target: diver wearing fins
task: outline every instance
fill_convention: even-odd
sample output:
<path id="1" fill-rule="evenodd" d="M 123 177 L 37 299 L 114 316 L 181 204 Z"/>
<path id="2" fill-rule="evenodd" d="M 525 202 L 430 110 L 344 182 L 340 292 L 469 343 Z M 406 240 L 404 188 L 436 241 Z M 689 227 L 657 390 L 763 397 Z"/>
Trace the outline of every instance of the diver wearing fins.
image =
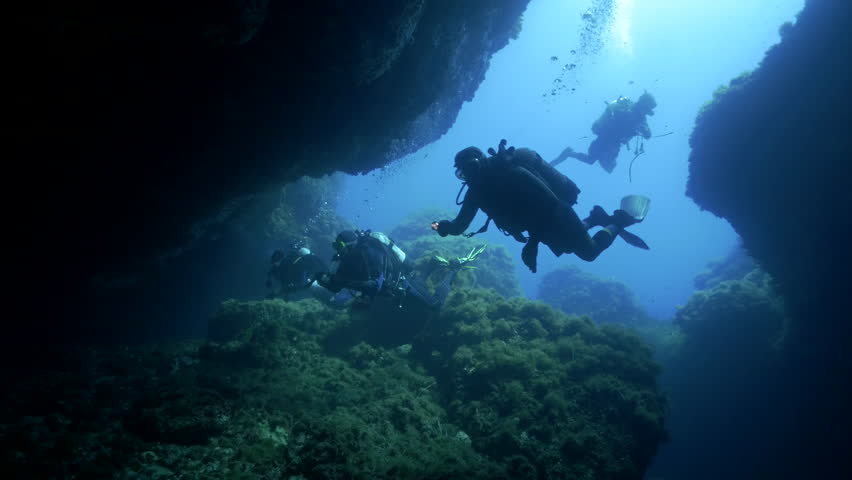
<path id="1" fill-rule="evenodd" d="M 461 208 L 455 220 L 443 220 L 432 222 L 432 229 L 442 236 L 463 234 L 480 209 L 488 215 L 487 223 L 478 231 L 465 236 L 471 236 L 485 231 L 492 220 L 503 233 L 525 244 L 522 253 L 522 260 L 533 273 L 537 270 L 536 259 L 540 242 L 546 244 L 557 257 L 565 253 L 573 253 L 583 260 L 592 261 L 619 236 L 632 245 L 646 250 L 650 247 L 640 238 L 624 229 L 642 221 L 647 213 L 650 201 L 647 197 L 632 195 L 623 198 L 619 209 L 609 216 L 601 206 L 595 206 L 586 220 L 581 220 L 572 208 L 580 191 L 574 183 L 541 158 L 535 151 L 524 148 L 506 148 L 506 140 L 501 140 L 498 151 L 489 148 L 490 158 L 476 147 L 467 147 L 456 154 L 454 163 L 456 175 L 468 189 L 461 204 Z M 592 236 L 587 231 L 595 227 L 604 227 Z"/>
<path id="2" fill-rule="evenodd" d="M 335 293 L 347 290 L 360 293 L 357 304 L 366 305 L 377 296 L 390 297 L 400 300 L 404 297 L 412 297 L 424 305 L 432 309 L 438 309 L 442 306 L 450 291 L 452 283 L 458 273 L 484 251 L 484 246 L 473 250 L 466 256 L 451 260 L 435 257 L 426 276 L 441 268 L 446 268 L 447 272 L 437 285 L 435 293 L 431 294 L 423 281 L 419 278 L 411 275 L 405 252 L 383 233 L 379 232 L 345 230 L 338 235 L 333 245 L 337 253 L 332 262 L 331 272 L 320 275 L 318 281 L 320 285 Z"/>
<path id="3" fill-rule="evenodd" d="M 311 288 L 316 285 L 315 281 L 321 273 L 328 271 L 328 265 L 318 256 L 312 253 L 307 247 L 292 247 L 288 254 L 281 250 L 275 250 L 270 259 L 270 268 L 267 273 L 266 287 L 271 290 L 266 298 L 283 297 L 289 297 L 298 291 Z"/>
<path id="4" fill-rule="evenodd" d="M 569 157 L 577 159 L 585 163 L 592 164 L 596 162 L 607 172 L 611 173 L 616 165 L 616 161 L 622 145 L 627 145 L 632 138 L 639 136 L 646 140 L 651 138 L 651 131 L 647 123 L 646 117 L 654 115 L 653 109 L 658 105 L 651 93 L 645 92 L 634 102 L 620 95 L 615 101 L 608 102 L 605 110 L 592 126 L 592 131 L 596 136 L 589 146 L 588 153 L 578 152 L 568 146 L 549 164 L 556 166 Z M 644 151 L 644 142 L 636 147 L 637 158 Z"/>

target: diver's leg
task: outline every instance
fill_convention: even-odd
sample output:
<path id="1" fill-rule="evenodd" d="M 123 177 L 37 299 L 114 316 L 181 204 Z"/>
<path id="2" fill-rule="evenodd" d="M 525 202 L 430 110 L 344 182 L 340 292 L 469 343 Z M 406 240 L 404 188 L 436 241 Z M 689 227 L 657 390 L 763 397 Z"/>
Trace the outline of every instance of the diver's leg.
<path id="1" fill-rule="evenodd" d="M 572 208 L 566 208 L 560 220 L 560 230 L 565 237 L 565 241 L 568 248 L 563 249 L 566 252 L 573 252 L 580 258 L 587 261 L 594 261 L 600 253 L 611 245 L 617 233 L 616 227 L 608 227 L 598 232 L 593 236 L 590 236 L 587 230 L 593 225 L 587 226 L 586 221 L 581 220 Z"/>
<path id="2" fill-rule="evenodd" d="M 584 227 L 588 230 L 596 226 L 604 226 L 610 221 L 610 217 L 602 207 L 598 205 L 595 205 L 587 218 L 583 220 Z"/>
<path id="3" fill-rule="evenodd" d="M 434 308 L 439 308 L 443 305 L 451 290 L 452 284 L 457 274 L 461 271 L 460 268 L 451 268 L 446 274 L 436 288 L 435 294 L 432 296 L 432 300 Z"/>
<path id="4" fill-rule="evenodd" d="M 581 259 L 589 262 L 593 261 L 606 249 L 612 244 L 615 238 L 616 234 L 606 228 L 597 232 L 591 237 L 587 235 L 578 243 L 574 253 Z"/>
<path id="5" fill-rule="evenodd" d="M 537 257 L 539 244 L 539 240 L 531 237 L 527 243 L 522 250 L 522 260 L 525 265 L 530 269 L 532 273 L 536 273 L 537 269 Z"/>
<path id="6" fill-rule="evenodd" d="M 620 145 L 616 144 L 617 145 L 610 145 L 610 147 L 601 152 L 601 154 L 598 159 L 598 161 L 602 168 L 609 173 L 613 171 L 616 165 L 616 160 L 620 149 Z"/>
<path id="7" fill-rule="evenodd" d="M 606 156 L 606 150 L 608 149 L 608 145 L 610 141 L 602 137 L 598 136 L 589 144 L 587 159 L 582 161 L 586 162 L 584 163 L 593 164 L 599 161 L 602 157 Z"/>
<path id="8" fill-rule="evenodd" d="M 442 292 L 444 281 L 438 286 L 435 296 L 430 294 L 425 284 L 418 278 L 404 279 L 404 289 L 407 294 L 412 296 L 425 305 L 433 309 L 439 309 L 449 292 L 449 282 L 447 282 L 446 292 Z"/>
<path id="9" fill-rule="evenodd" d="M 564 149 L 556 158 L 549 162 L 551 166 L 556 166 L 561 163 L 569 157 L 575 158 L 589 164 L 594 163 L 594 160 L 590 159 L 588 154 L 580 152 L 575 152 L 572 147 L 569 146 Z"/>

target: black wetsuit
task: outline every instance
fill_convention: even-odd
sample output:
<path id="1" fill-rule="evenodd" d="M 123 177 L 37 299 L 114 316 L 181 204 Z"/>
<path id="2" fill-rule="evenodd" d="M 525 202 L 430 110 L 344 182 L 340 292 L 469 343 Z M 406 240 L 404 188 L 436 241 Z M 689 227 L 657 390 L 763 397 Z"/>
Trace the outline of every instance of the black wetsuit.
<path id="1" fill-rule="evenodd" d="M 434 295 L 430 294 L 424 283 L 418 279 L 410 279 L 404 273 L 408 270 L 390 246 L 367 234 L 362 236 L 355 245 L 338 258 L 339 265 L 335 273 L 326 280 L 320 280 L 321 285 L 333 292 L 338 292 L 343 289 L 355 290 L 368 297 L 379 296 L 397 297 L 409 294 L 430 308 L 440 308 L 449 293 L 451 282 L 458 270 L 451 271 L 439 285 Z"/>
<path id="2" fill-rule="evenodd" d="M 308 287 L 322 273 L 328 271 L 328 265 L 321 258 L 314 254 L 301 255 L 297 253 L 292 253 L 270 268 L 268 274 L 268 278 L 277 280 L 281 286 L 281 293 L 289 292 Z"/>
<path id="3" fill-rule="evenodd" d="M 499 228 L 520 241 L 524 241 L 521 233 L 526 230 L 531 231 L 542 227 L 550 222 L 561 201 L 559 194 L 569 197 L 568 190 L 574 190 L 572 203 L 576 201 L 576 186 L 566 177 L 542 160 L 534 151 L 527 149 L 518 149 L 511 153 L 507 152 L 483 160 L 478 175 L 468 181 L 468 189 L 458 216 L 454 220 L 441 222 L 438 232 L 442 235 L 459 235 L 467 229 L 479 209 L 483 210 L 495 223 Z"/>
<path id="4" fill-rule="evenodd" d="M 372 296 L 389 292 L 396 287 L 402 275 L 402 263 L 390 247 L 379 240 L 368 235 L 363 235 L 358 240 L 356 244 L 352 246 L 343 254 L 337 256 L 338 268 L 327 280 L 320 283 L 326 288 L 333 292 L 338 292 L 344 288 L 357 291 Z"/>
<path id="5" fill-rule="evenodd" d="M 636 109 L 634 101 L 626 99 L 621 99 L 608 105 L 605 111 L 593 124 L 592 131 L 596 136 L 590 144 L 588 149 L 588 153 L 576 152 L 568 146 L 551 164 L 557 165 L 569 157 L 575 158 L 589 164 L 597 162 L 610 174 L 616 166 L 616 161 L 622 145 L 627 144 L 632 137 L 639 135 L 646 139 L 651 138 L 651 132 L 646 119 L 647 111 Z"/>
<path id="6" fill-rule="evenodd" d="M 586 226 L 571 207 L 575 204 L 580 191 L 574 183 L 545 161 L 533 150 L 520 148 L 483 160 L 478 176 L 470 180 L 461 210 L 454 220 L 438 222 L 438 233 L 442 235 L 459 235 L 467 229 L 479 209 L 483 210 L 499 228 L 519 241 L 526 241 L 521 233 L 527 231 L 530 237 L 524 249 L 524 261 L 534 272 L 538 243 L 544 243 L 558 256 L 564 253 L 575 253 L 582 259 L 590 261 L 612 243 L 612 236 L 605 232 L 592 238 L 588 235 Z"/>

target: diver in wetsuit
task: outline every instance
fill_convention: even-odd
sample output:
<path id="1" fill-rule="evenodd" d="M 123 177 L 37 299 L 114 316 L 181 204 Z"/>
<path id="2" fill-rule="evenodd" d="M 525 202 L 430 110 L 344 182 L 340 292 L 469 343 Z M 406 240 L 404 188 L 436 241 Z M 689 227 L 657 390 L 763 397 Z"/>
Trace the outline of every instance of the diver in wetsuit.
<path id="1" fill-rule="evenodd" d="M 545 243 L 554 254 L 573 253 L 583 260 L 592 261 L 604 250 L 610 246 L 616 236 L 621 236 L 632 245 L 647 249 L 647 245 L 638 237 L 625 231 L 626 227 L 642 221 L 649 203 L 646 197 L 630 196 L 622 200 L 622 208 L 609 215 L 599 206 L 595 206 L 587 219 L 581 220 L 572 208 L 580 191 L 574 183 L 541 158 L 535 151 L 528 149 L 505 148 L 506 142 L 502 139 L 498 153 L 490 149 L 491 157 L 487 157 L 479 148 L 471 147 L 461 150 L 455 157 L 456 176 L 468 187 L 459 213 L 454 220 L 433 221 L 432 226 L 441 236 L 463 234 L 480 208 L 488 215 L 489 220 L 477 233 L 484 231 L 491 220 L 506 234 L 523 243 L 522 260 L 534 273 L 537 269 L 536 260 L 539 243 Z M 605 227 L 590 237 L 588 230 L 597 226 Z M 528 232 L 528 239 L 522 232 Z"/>
<path id="2" fill-rule="evenodd" d="M 653 110 L 657 104 L 653 96 L 646 91 L 634 102 L 625 97 L 620 96 L 617 100 L 607 103 L 607 107 L 599 118 L 593 123 L 592 130 L 596 137 L 589 146 L 588 153 L 574 151 L 570 146 L 565 148 L 550 164 L 555 166 L 563 162 L 566 158 L 571 157 L 589 164 L 599 163 L 602 168 L 610 174 L 616 166 L 616 160 L 622 145 L 626 145 L 633 137 L 640 136 L 645 139 L 651 138 L 651 131 L 647 123 L 646 117 L 654 114 Z M 644 152 L 644 144 L 636 148 L 638 155 Z"/>
<path id="3" fill-rule="evenodd" d="M 336 254 L 332 263 L 333 273 L 321 274 L 318 280 L 320 285 L 335 293 L 345 289 L 361 293 L 359 299 L 361 304 L 369 302 L 375 296 L 385 296 L 400 299 L 407 296 L 412 297 L 432 309 L 440 309 L 449 293 L 452 282 L 464 265 L 474 259 L 484 248 L 472 252 L 468 256 L 448 261 L 436 256 L 434 269 L 440 266 L 449 268 L 446 274 L 438 284 L 435 294 L 430 294 L 424 282 L 410 275 L 405 253 L 385 235 L 379 232 L 346 230 L 340 233 L 334 243 Z"/>
<path id="4" fill-rule="evenodd" d="M 276 250 L 270 260 L 271 265 L 267 275 L 266 287 L 271 290 L 267 297 L 286 296 L 300 290 L 310 288 L 320 274 L 328 271 L 328 265 L 318 256 L 312 253 L 308 248 L 293 248 L 290 252 L 285 254 L 283 250 Z"/>

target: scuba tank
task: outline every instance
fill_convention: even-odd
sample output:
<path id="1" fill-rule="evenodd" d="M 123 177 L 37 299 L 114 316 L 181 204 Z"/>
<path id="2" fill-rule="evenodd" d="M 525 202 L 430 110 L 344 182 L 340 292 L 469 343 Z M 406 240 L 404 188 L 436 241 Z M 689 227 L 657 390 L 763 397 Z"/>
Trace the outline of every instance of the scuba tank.
<path id="1" fill-rule="evenodd" d="M 383 233 L 379 232 L 375 232 L 367 231 L 365 233 L 389 247 L 390 247 L 401 263 L 405 261 L 406 256 L 405 252 L 398 247 L 388 236 Z"/>

